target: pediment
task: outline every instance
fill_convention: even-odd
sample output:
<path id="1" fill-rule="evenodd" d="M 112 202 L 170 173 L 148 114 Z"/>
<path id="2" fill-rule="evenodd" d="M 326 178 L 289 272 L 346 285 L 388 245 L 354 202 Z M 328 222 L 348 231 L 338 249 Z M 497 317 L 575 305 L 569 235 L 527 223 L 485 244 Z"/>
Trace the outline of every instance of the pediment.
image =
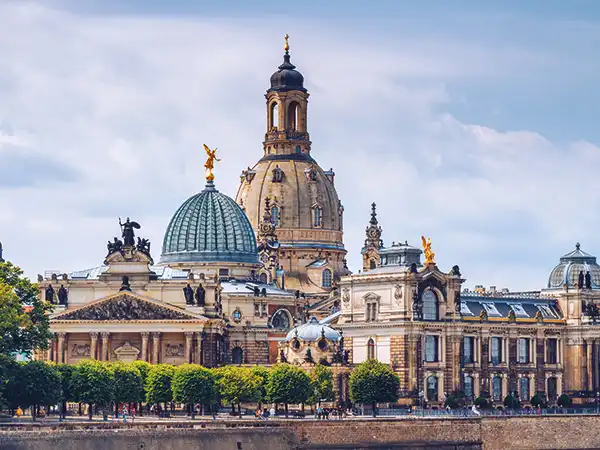
<path id="1" fill-rule="evenodd" d="M 146 298 L 130 292 L 119 292 L 108 297 L 59 314 L 51 318 L 51 322 L 62 321 L 167 321 L 178 320 L 187 321 L 203 321 L 207 319 L 203 316 L 191 313 L 181 308 Z"/>
<path id="2" fill-rule="evenodd" d="M 370 301 L 379 301 L 381 297 L 381 296 L 373 292 L 369 292 L 363 296 L 363 299 L 365 302 Z"/>

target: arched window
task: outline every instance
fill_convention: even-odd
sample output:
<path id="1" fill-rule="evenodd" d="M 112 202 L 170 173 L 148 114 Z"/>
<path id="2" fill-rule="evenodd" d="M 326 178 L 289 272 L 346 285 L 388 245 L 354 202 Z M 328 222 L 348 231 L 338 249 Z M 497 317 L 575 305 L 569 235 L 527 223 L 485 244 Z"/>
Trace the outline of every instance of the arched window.
<path id="1" fill-rule="evenodd" d="M 294 101 L 288 105 L 287 128 L 293 130 L 298 130 L 298 124 L 299 104 Z"/>
<path id="2" fill-rule="evenodd" d="M 322 209 L 320 206 L 315 206 L 312 211 L 313 215 L 313 227 L 317 228 L 321 228 L 323 226 Z"/>
<path id="3" fill-rule="evenodd" d="M 322 287 L 325 288 L 331 288 L 332 286 L 332 274 L 331 270 L 327 269 L 325 269 L 322 273 Z"/>
<path id="4" fill-rule="evenodd" d="M 375 269 L 376 267 L 376 261 L 373 259 L 371 259 L 369 264 L 369 268 L 371 269 Z"/>
<path id="5" fill-rule="evenodd" d="M 438 378 L 434 376 L 429 376 L 427 379 L 427 400 L 431 402 L 437 401 L 438 399 Z"/>
<path id="6" fill-rule="evenodd" d="M 278 129 L 278 123 L 279 117 L 278 106 L 277 102 L 275 102 L 271 104 L 270 111 L 270 130 Z"/>
<path id="7" fill-rule="evenodd" d="M 502 401 L 502 378 L 499 376 L 494 376 L 492 380 L 492 395 L 493 401 Z"/>
<path id="8" fill-rule="evenodd" d="M 268 278 L 266 273 L 262 273 L 259 275 L 259 279 L 260 283 L 265 284 L 269 283 L 268 282 Z"/>
<path id="9" fill-rule="evenodd" d="M 295 149 L 296 153 L 299 154 L 301 153 L 301 149 L 300 145 L 297 145 Z"/>
<path id="10" fill-rule="evenodd" d="M 232 363 L 238 365 L 243 363 L 243 349 L 240 347 L 236 347 L 232 349 Z"/>
<path id="11" fill-rule="evenodd" d="M 290 313 L 286 310 L 282 308 L 276 311 L 273 315 L 271 319 L 271 326 L 276 329 L 285 330 L 290 329 L 291 320 Z"/>
<path id="12" fill-rule="evenodd" d="M 437 296 L 434 291 L 428 289 L 423 292 L 422 296 L 423 316 L 423 320 L 434 321 L 438 320 L 438 303 Z"/>
<path id="13" fill-rule="evenodd" d="M 273 206 L 271 209 L 271 221 L 274 226 L 279 227 L 280 223 L 280 208 L 277 206 Z"/>
<path id="14" fill-rule="evenodd" d="M 370 359 L 375 359 L 375 343 L 373 339 L 371 338 L 370 338 L 367 343 L 367 359 L 372 360 Z"/>
<path id="15" fill-rule="evenodd" d="M 473 386 L 473 381 L 474 381 L 473 377 L 469 375 L 465 375 L 464 380 L 464 390 L 463 388 L 466 397 L 469 398 L 473 398 L 474 393 Z"/>
<path id="16" fill-rule="evenodd" d="M 529 401 L 530 397 L 530 382 L 529 378 L 525 377 L 519 379 L 519 396 L 522 402 L 523 401 Z"/>

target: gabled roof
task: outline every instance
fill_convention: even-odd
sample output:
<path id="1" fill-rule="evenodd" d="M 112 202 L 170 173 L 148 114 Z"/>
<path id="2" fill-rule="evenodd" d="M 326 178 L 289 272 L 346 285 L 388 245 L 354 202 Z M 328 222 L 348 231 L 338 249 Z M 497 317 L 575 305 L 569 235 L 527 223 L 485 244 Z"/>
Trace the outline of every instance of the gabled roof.
<path id="1" fill-rule="evenodd" d="M 204 316 L 187 311 L 182 308 L 152 299 L 127 291 L 121 291 L 98 300 L 51 316 L 51 323 L 77 322 L 81 321 L 104 322 L 142 321 L 147 322 L 167 321 L 204 322 L 209 320 Z"/>

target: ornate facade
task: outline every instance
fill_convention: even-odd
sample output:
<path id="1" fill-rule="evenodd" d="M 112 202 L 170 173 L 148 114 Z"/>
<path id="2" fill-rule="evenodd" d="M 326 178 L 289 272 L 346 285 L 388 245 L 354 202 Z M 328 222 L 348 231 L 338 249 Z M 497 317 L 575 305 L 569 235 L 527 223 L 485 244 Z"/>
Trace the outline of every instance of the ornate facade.
<path id="1" fill-rule="evenodd" d="M 341 312 L 334 314 L 338 329 L 343 330 L 351 361 L 354 365 L 372 357 L 391 365 L 400 377 L 403 395 L 408 398 L 423 397 L 432 403 L 442 403 L 448 393 L 460 391 L 473 398 L 487 392 L 494 402 L 501 403 L 507 394 L 516 393 L 525 403 L 536 393 L 544 393 L 551 402 L 564 392 L 584 402 L 600 389 L 600 327 L 597 323 L 600 298 L 600 267 L 593 256 L 583 252 L 578 244 L 573 252 L 564 255 L 551 273 L 546 288 L 535 292 L 517 293 L 478 286 L 473 292 L 462 288 L 464 280 L 457 265 L 447 272 L 440 270 L 435 263 L 430 241 L 422 239 L 429 258 L 421 265 L 421 250 L 406 243 L 394 243 L 389 247 L 383 247 L 374 204 L 372 216 L 367 232 L 367 241 L 363 249 L 364 269 L 362 273 L 342 277 L 340 282 Z"/>
<path id="2" fill-rule="evenodd" d="M 286 40 L 284 62 L 271 77 L 271 86 L 266 95 L 267 128 L 263 145 L 263 156 L 254 166 L 243 171 L 236 199 L 247 215 L 255 231 L 258 235 L 265 205 L 269 204 L 271 220 L 276 228 L 276 234 L 280 245 L 278 265 L 285 278 L 280 280 L 282 287 L 313 293 L 326 293 L 331 291 L 336 280 L 347 272 L 345 261 L 346 252 L 343 243 L 343 207 L 334 185 L 335 174 L 332 169 L 324 171 L 312 157 L 310 137 L 307 124 L 309 95 L 304 85 L 304 78 L 290 61 L 289 47 Z"/>

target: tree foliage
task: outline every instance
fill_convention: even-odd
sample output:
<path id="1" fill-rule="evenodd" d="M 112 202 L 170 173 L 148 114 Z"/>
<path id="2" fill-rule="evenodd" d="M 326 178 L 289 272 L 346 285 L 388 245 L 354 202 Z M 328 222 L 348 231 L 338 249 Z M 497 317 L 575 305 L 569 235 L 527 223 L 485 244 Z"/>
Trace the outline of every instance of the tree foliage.
<path id="1" fill-rule="evenodd" d="M 274 365 L 270 372 L 266 391 L 270 401 L 276 403 L 284 403 L 286 410 L 286 416 L 288 404 L 297 404 L 306 403 L 310 396 L 312 387 L 310 378 L 306 372 L 299 368 L 286 363 Z"/>
<path id="2" fill-rule="evenodd" d="M 175 373 L 175 367 L 167 364 L 159 364 L 151 367 L 147 377 L 145 386 L 146 394 L 146 401 L 151 404 L 155 404 L 173 401 L 172 380 Z"/>
<path id="3" fill-rule="evenodd" d="M 503 403 L 506 408 L 516 410 L 520 409 L 521 405 L 520 401 L 515 395 L 511 394 L 508 394 L 504 399 Z"/>
<path id="4" fill-rule="evenodd" d="M 144 386 L 141 374 L 138 368 L 130 364 L 118 363 L 114 363 L 112 367 L 114 379 L 114 401 L 118 404 L 123 403 L 142 402 L 144 395 Z"/>
<path id="5" fill-rule="evenodd" d="M 23 276 L 23 270 L 9 262 L 0 262 L 0 353 L 4 354 L 19 353 L 31 354 L 34 349 L 46 349 L 51 336 L 49 328 L 49 315 L 53 307 L 40 299 L 37 286 L 31 283 L 29 279 Z M 8 294 L 12 292 L 13 296 Z"/>
<path id="6" fill-rule="evenodd" d="M 317 364 L 310 374 L 312 389 L 312 393 L 308 403 L 315 404 L 324 401 L 333 401 L 335 397 L 333 386 L 333 373 L 331 369 L 321 364 Z"/>
<path id="7" fill-rule="evenodd" d="M 261 383 L 265 380 L 251 368 L 232 366 L 227 366 L 215 370 L 219 395 L 222 401 L 230 404 L 237 405 L 240 411 L 240 403 L 245 402 L 260 402 L 263 398 L 261 390 Z"/>
<path id="8" fill-rule="evenodd" d="M 17 382 L 19 405 L 25 408 L 32 407 L 33 417 L 35 420 L 35 407 L 45 405 L 54 405 L 60 400 L 61 394 L 61 384 L 60 373 L 56 367 L 41 361 L 32 361 L 25 364 L 23 364 Z"/>
<path id="9" fill-rule="evenodd" d="M 148 376 L 148 374 L 152 367 L 152 364 L 142 360 L 137 360 L 130 363 L 132 367 L 135 367 L 139 372 L 142 379 L 142 383 L 144 387 Z"/>
<path id="10" fill-rule="evenodd" d="M 172 387 L 173 399 L 178 402 L 190 405 L 197 404 L 209 404 L 216 398 L 216 389 L 214 377 L 211 371 L 197 364 L 186 364 L 177 367 L 172 379 Z"/>
<path id="11" fill-rule="evenodd" d="M 270 371 L 266 367 L 262 366 L 255 366 L 251 368 L 251 370 L 255 376 L 259 378 L 259 399 L 257 400 L 259 404 L 265 402 L 269 401 L 267 394 L 267 390 L 266 390 L 268 382 Z"/>
<path id="12" fill-rule="evenodd" d="M 114 376 L 112 371 L 108 365 L 97 361 L 86 360 L 77 364 L 74 372 L 72 375 L 72 388 L 77 399 L 82 402 L 92 405 L 105 406 L 111 403 L 114 399 Z M 89 411 L 90 420 L 92 415 L 92 409 L 90 406 Z"/>
<path id="13" fill-rule="evenodd" d="M 566 394 L 561 394 L 557 400 L 557 404 L 558 406 L 563 408 L 567 408 L 571 407 L 573 402 L 570 396 Z"/>
<path id="14" fill-rule="evenodd" d="M 372 404 L 374 411 L 376 403 L 385 402 L 394 402 L 398 400 L 399 396 L 398 392 L 400 384 L 399 378 L 388 365 L 379 362 L 375 360 L 369 360 L 357 366 L 352 372 L 349 379 L 350 396 L 353 402 L 361 404 Z"/>
<path id="15" fill-rule="evenodd" d="M 533 407 L 538 408 L 545 408 L 547 405 L 545 395 L 542 393 L 538 392 L 531 398 L 530 402 Z"/>

